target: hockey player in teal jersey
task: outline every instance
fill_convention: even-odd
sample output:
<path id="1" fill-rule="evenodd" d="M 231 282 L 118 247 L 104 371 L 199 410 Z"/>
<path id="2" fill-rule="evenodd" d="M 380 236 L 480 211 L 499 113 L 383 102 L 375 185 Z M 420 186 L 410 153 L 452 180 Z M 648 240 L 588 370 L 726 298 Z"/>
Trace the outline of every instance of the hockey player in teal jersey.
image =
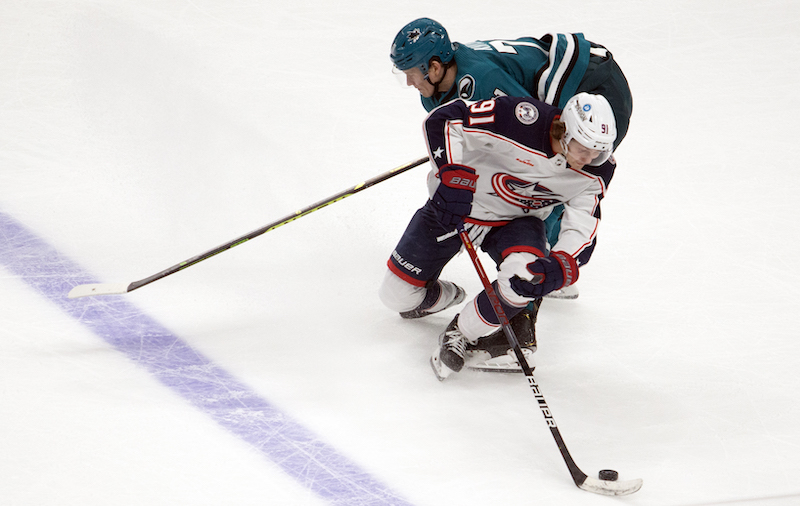
<path id="1" fill-rule="evenodd" d="M 632 97 L 626 78 L 606 47 L 587 40 L 581 33 L 551 33 L 540 38 L 524 37 L 512 40 L 483 40 L 464 44 L 451 41 L 443 25 L 431 19 L 421 18 L 409 23 L 398 32 L 391 47 L 390 57 L 397 73 L 402 73 L 406 84 L 419 90 L 424 108 L 429 111 L 455 99 L 479 101 L 501 96 L 534 97 L 548 104 L 563 107 L 571 97 L 581 92 L 603 95 L 611 105 L 616 122 L 617 136 L 613 146 L 615 150 L 626 135 L 632 110 Z M 536 340 L 534 327 L 541 299 L 537 299 L 511 321 L 521 340 L 535 350 Z M 558 238 L 563 206 L 553 210 L 545 222 L 549 244 L 555 244 Z M 403 314 L 405 318 L 424 316 L 431 313 L 422 310 Z M 428 294 L 432 299 L 437 293 L 437 286 L 433 286 Z M 498 332 L 497 340 L 504 341 L 503 332 Z M 578 295 L 573 285 L 573 297 Z"/>
<path id="2" fill-rule="evenodd" d="M 626 134 L 632 109 L 632 100 L 627 81 L 612 55 L 605 47 L 587 40 L 581 33 L 562 34 L 552 33 L 539 38 L 524 37 L 513 40 L 483 40 L 464 44 L 451 41 L 443 25 L 431 19 L 421 18 L 409 23 L 397 34 L 391 47 L 390 57 L 397 70 L 403 73 L 407 84 L 416 88 L 420 93 L 423 106 L 429 111 L 456 98 L 473 101 L 485 100 L 499 96 L 533 97 L 560 108 L 574 95 L 581 92 L 603 95 L 611 104 L 618 130 L 617 147 Z"/>

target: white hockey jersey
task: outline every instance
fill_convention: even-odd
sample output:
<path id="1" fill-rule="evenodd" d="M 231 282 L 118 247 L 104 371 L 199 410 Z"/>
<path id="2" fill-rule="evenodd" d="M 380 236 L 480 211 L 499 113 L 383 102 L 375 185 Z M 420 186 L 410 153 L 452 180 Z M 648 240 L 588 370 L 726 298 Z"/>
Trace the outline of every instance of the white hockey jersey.
<path id="1" fill-rule="evenodd" d="M 471 212 L 466 222 L 497 227 L 521 216 L 535 216 L 544 220 L 560 203 L 565 206 L 558 241 L 550 249 L 568 252 L 581 264 L 587 263 L 595 245 L 600 216 L 600 202 L 613 175 L 615 164 L 613 157 L 601 166 L 576 170 L 568 165 L 563 155 L 555 155 L 551 147 L 549 131 L 552 122 L 561 113 L 559 109 L 531 98 L 501 97 L 471 104 L 458 99 L 433 110 L 424 123 L 424 132 L 433 169 L 427 178 L 431 196 L 439 185 L 438 172 L 441 167 L 451 164 L 460 164 L 473 168 L 478 176 Z"/>

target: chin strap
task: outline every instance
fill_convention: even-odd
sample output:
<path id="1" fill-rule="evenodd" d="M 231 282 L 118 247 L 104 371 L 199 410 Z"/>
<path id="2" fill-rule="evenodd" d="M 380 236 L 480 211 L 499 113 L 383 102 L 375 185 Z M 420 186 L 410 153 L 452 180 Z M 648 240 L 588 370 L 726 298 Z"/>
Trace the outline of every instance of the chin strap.
<path id="1" fill-rule="evenodd" d="M 436 96 L 439 92 L 439 85 L 443 82 L 446 77 L 447 72 L 454 63 L 454 59 L 442 65 L 445 71 L 443 77 L 439 81 L 435 83 L 430 80 L 430 73 L 426 74 L 425 80 L 434 87 L 433 94 L 432 96 Z"/>
<path id="2" fill-rule="evenodd" d="M 565 160 L 568 154 L 568 143 L 566 140 L 566 133 L 565 136 L 561 139 L 559 141 L 560 146 L 562 150 L 562 153 L 560 153 L 564 156 Z"/>

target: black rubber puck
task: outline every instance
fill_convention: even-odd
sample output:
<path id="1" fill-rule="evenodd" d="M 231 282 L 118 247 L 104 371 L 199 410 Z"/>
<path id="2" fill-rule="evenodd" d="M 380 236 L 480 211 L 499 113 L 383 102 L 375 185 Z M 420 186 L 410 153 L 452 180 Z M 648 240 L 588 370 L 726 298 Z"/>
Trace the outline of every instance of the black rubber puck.
<path id="1" fill-rule="evenodd" d="M 614 470 L 602 470 L 598 472 L 599 479 L 606 481 L 616 481 L 618 478 L 618 472 Z"/>

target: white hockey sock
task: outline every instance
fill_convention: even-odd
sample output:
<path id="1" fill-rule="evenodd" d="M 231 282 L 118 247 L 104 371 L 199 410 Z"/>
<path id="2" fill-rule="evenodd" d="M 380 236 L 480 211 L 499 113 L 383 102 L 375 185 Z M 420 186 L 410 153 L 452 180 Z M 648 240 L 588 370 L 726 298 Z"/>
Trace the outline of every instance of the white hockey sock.
<path id="1" fill-rule="evenodd" d="M 428 312 L 434 313 L 448 307 L 458 295 L 458 290 L 455 284 L 448 281 L 437 280 L 436 282 L 439 286 L 440 290 L 440 294 L 437 301 L 429 308 L 425 308 Z"/>
<path id="2" fill-rule="evenodd" d="M 458 328 L 471 344 L 476 344 L 478 339 L 495 331 L 500 326 L 491 323 L 482 318 L 477 308 L 477 296 L 461 310 L 458 321 Z"/>
<path id="3" fill-rule="evenodd" d="M 418 307 L 424 301 L 426 294 L 426 287 L 415 286 L 403 280 L 387 269 L 383 282 L 379 290 L 379 296 L 382 302 L 389 308 L 395 311 L 400 312 L 412 310 Z"/>

